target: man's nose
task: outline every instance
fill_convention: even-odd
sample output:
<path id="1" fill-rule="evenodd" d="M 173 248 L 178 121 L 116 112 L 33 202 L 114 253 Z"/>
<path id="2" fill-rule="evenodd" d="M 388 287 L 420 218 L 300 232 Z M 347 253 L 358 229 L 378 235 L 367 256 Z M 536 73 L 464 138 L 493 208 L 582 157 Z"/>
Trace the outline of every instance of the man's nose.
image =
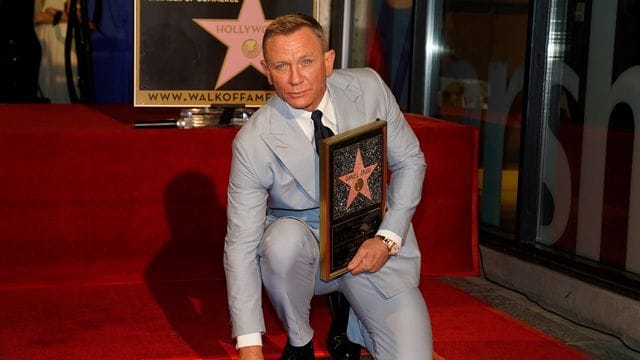
<path id="1" fill-rule="evenodd" d="M 302 79 L 299 68 L 296 66 L 292 66 L 291 69 L 289 80 L 290 84 L 295 85 L 300 84 L 302 81 Z"/>

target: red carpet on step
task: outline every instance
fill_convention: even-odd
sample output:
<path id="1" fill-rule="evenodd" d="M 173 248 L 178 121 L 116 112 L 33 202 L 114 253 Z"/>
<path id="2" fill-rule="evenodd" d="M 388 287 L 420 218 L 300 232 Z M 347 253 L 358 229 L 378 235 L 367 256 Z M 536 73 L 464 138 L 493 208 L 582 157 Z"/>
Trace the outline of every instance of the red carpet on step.
<path id="1" fill-rule="evenodd" d="M 73 284 L 48 287 L 0 288 L 0 358 L 8 360 L 18 359 L 226 359 L 234 357 L 235 352 L 230 338 L 225 293 L 213 290 L 224 288 L 222 279 L 196 279 L 189 281 L 142 282 L 102 284 Z M 468 295 L 433 278 L 425 278 L 422 282 L 422 289 L 428 304 L 433 328 L 435 350 L 439 357 L 447 360 L 464 359 L 588 359 L 584 355 L 552 338 L 497 311 Z M 325 299 L 317 296 L 312 314 L 312 323 L 317 332 L 314 340 L 317 354 L 326 356 L 324 344 L 329 318 L 327 306 L 320 306 Z M 277 323 L 270 305 L 265 304 L 267 323 L 271 324 L 265 339 L 265 348 L 268 358 L 277 358 L 285 341 L 286 337 L 281 327 L 272 325 Z"/>

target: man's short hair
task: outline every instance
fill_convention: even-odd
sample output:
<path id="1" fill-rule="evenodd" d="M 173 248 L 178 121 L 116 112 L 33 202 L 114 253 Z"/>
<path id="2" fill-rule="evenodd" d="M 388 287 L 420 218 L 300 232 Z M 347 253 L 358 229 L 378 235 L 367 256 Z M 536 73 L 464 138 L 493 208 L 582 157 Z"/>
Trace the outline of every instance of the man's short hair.
<path id="1" fill-rule="evenodd" d="M 270 38 L 277 35 L 288 35 L 304 27 L 310 28 L 321 41 L 324 51 L 328 51 L 329 47 L 327 37 L 321 24 L 314 17 L 301 13 L 293 13 L 280 16 L 270 22 L 265 31 L 262 42 L 263 56 L 265 52 L 267 43 Z"/>

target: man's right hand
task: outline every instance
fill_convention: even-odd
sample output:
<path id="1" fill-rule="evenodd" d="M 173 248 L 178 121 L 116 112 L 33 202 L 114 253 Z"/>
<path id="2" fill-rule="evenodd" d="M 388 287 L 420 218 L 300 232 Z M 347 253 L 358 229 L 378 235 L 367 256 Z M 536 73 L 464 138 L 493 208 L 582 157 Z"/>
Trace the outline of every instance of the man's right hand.
<path id="1" fill-rule="evenodd" d="M 347 265 L 347 269 L 351 272 L 352 275 L 357 275 L 364 272 L 373 273 L 379 271 L 386 263 L 390 257 L 388 248 L 379 238 L 373 237 L 363 242 L 352 259 Z"/>
<path id="2" fill-rule="evenodd" d="M 248 347 L 243 347 L 239 348 L 238 353 L 238 360 L 263 360 L 264 358 L 262 352 L 262 346 L 246 346 Z"/>

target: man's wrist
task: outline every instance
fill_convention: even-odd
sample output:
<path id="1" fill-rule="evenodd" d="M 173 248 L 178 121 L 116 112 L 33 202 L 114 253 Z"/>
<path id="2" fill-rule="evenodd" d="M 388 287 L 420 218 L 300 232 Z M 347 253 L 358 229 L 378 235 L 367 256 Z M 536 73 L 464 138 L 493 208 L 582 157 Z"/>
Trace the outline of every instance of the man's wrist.
<path id="1" fill-rule="evenodd" d="M 399 247 L 397 243 L 393 240 L 392 239 L 379 234 L 378 233 L 375 237 L 381 240 L 383 244 L 387 247 L 390 256 L 396 255 L 399 251 Z"/>
<path id="2" fill-rule="evenodd" d="M 245 347 L 238 349 L 238 359 L 242 360 L 246 359 L 249 360 L 264 360 L 262 349 L 262 346 L 247 346 L 249 347 Z"/>

